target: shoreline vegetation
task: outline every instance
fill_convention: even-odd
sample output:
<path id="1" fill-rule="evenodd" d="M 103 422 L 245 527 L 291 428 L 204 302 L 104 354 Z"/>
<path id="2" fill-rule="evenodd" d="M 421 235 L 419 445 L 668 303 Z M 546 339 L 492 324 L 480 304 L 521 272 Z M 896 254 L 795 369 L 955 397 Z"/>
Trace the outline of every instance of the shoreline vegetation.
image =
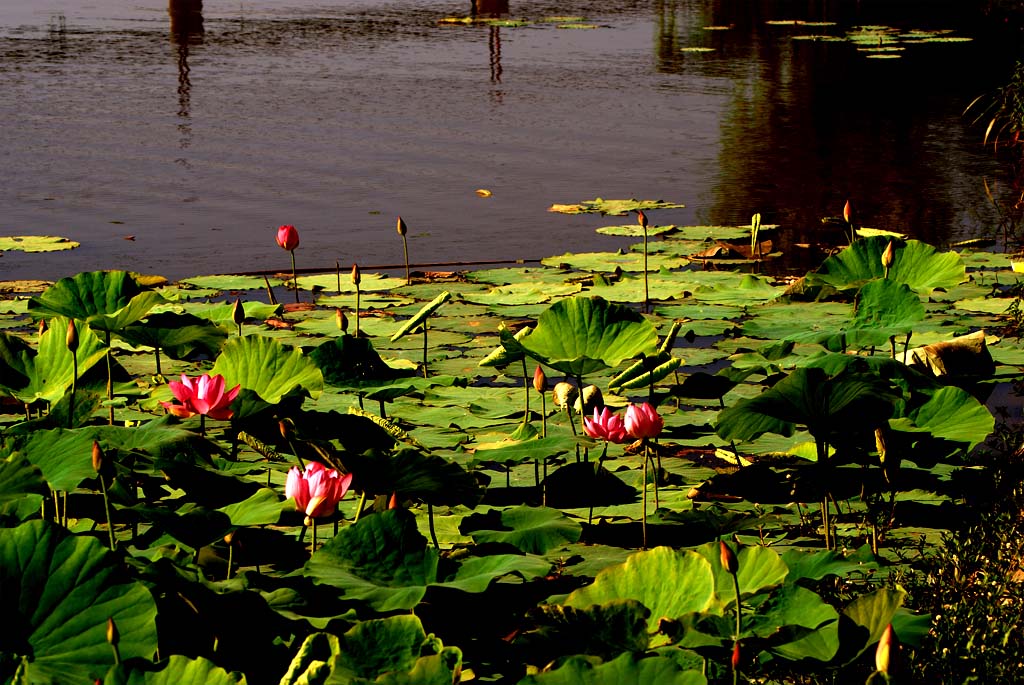
<path id="1" fill-rule="evenodd" d="M 853 205 L 824 229 L 820 266 L 795 279 L 758 274 L 778 251 L 774 226 L 657 227 L 657 206 L 622 200 L 630 224 L 610 228 L 625 241 L 620 252 L 567 254 L 500 268 L 387 275 L 353 266 L 321 273 L 197 276 L 173 284 L 118 271 L 86 272 L 0 302 L 0 428 L 0 610 L 13 620 L 0 647 L 0 679 L 5 682 L 204 683 L 745 683 L 1014 682 L 1021 667 L 1020 588 L 1022 294 L 1015 257 L 967 248 L 953 251 L 858 226 Z M 296 227 L 281 226 L 276 241 L 294 262 L 305 260 Z"/>

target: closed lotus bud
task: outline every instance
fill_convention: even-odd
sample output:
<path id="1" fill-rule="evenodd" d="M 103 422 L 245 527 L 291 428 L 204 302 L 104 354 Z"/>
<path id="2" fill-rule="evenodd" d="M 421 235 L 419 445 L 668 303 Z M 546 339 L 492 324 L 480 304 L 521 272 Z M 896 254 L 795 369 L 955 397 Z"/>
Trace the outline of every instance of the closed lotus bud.
<path id="1" fill-rule="evenodd" d="M 40 336 L 47 331 L 47 325 L 45 319 L 40 319 L 38 326 L 38 333 Z"/>
<path id="2" fill-rule="evenodd" d="M 732 669 L 734 672 L 738 670 L 740 665 L 741 659 L 740 643 L 737 641 L 734 642 L 734 646 L 730 661 Z"/>
<path id="3" fill-rule="evenodd" d="M 106 635 L 106 640 L 110 645 L 117 646 L 120 638 L 119 632 L 112 617 L 110 617 L 107 622 Z"/>
<path id="4" fill-rule="evenodd" d="M 397 498 L 397 492 L 393 492 L 388 502 L 388 510 L 399 509 L 399 504 Z"/>
<path id="5" fill-rule="evenodd" d="M 843 217 L 845 221 L 849 224 L 853 224 L 856 219 L 856 212 L 851 200 L 848 199 L 845 204 L 843 210 Z"/>
<path id="6" fill-rule="evenodd" d="M 576 398 L 574 405 L 574 409 L 585 416 L 593 413 L 595 409 L 601 410 L 604 406 L 602 392 L 597 386 L 589 385 L 584 387 L 580 396 Z"/>
<path id="7" fill-rule="evenodd" d="M 307 527 L 311 527 L 312 526 L 314 522 L 312 518 L 308 515 L 304 517 L 303 525 Z"/>
<path id="8" fill-rule="evenodd" d="M 360 270 L 357 264 L 353 264 L 351 275 L 351 279 L 353 284 L 359 286 L 361 281 L 361 277 Z"/>
<path id="9" fill-rule="evenodd" d="M 576 387 L 569 383 L 565 382 L 558 382 L 553 389 L 553 400 L 556 405 L 560 407 L 564 407 L 570 402 L 574 401 L 578 395 L 578 391 Z"/>
<path id="10" fill-rule="evenodd" d="M 336 308 L 335 316 L 336 324 L 339 330 L 343 332 L 347 332 L 348 325 L 348 321 L 347 317 L 342 309 Z"/>
<path id="11" fill-rule="evenodd" d="M 401 217 L 399 216 L 397 220 L 397 233 L 401 236 L 405 236 L 407 233 L 407 226 Z"/>
<path id="12" fill-rule="evenodd" d="M 68 350 L 73 353 L 77 352 L 79 345 L 79 340 L 76 327 L 73 319 L 70 319 L 68 325 L 66 337 L 66 343 Z"/>
<path id="13" fill-rule="evenodd" d="M 224 543 L 231 547 L 235 539 L 237 530 L 233 530 L 223 537 Z"/>
<path id="14" fill-rule="evenodd" d="M 646 215 L 642 210 L 637 210 L 637 217 L 638 223 L 642 228 L 646 230 L 649 224 Z"/>
<path id="15" fill-rule="evenodd" d="M 886 628 L 876 648 L 875 659 L 876 670 L 884 674 L 888 674 L 893 665 L 893 657 L 895 652 L 898 652 L 899 646 L 898 640 L 893 630 L 891 622 Z"/>
<path id="16" fill-rule="evenodd" d="M 891 268 L 894 262 L 894 248 L 893 243 L 890 239 L 881 257 L 881 263 L 886 272 Z"/>
<path id="17" fill-rule="evenodd" d="M 726 542 L 720 540 L 720 558 L 722 566 L 732 575 L 736 574 L 738 570 L 738 560 L 736 555 Z"/>
<path id="18" fill-rule="evenodd" d="M 540 364 L 536 368 L 533 379 L 533 388 L 539 393 L 543 394 L 547 388 L 547 379 Z"/>
<path id="19" fill-rule="evenodd" d="M 880 427 L 875 429 L 874 433 L 875 439 L 876 449 L 879 455 L 880 463 L 885 464 L 887 453 L 887 448 L 885 434 L 884 430 Z"/>
<path id="20" fill-rule="evenodd" d="M 279 421 L 279 433 L 283 439 L 288 440 L 291 432 L 291 426 L 288 420 L 283 419 Z"/>
<path id="21" fill-rule="evenodd" d="M 97 474 L 103 472 L 105 459 L 104 453 L 98 442 L 94 440 L 92 448 L 92 467 Z"/>
<path id="22" fill-rule="evenodd" d="M 237 326 L 241 326 L 245 318 L 244 308 L 240 299 L 236 299 L 232 307 L 232 320 Z"/>

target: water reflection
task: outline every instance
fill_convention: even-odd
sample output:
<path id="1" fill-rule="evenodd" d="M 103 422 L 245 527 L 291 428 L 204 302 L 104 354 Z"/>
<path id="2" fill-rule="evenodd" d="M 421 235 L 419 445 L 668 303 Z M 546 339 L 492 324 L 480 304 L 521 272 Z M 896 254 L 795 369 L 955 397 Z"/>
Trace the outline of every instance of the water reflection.
<path id="1" fill-rule="evenodd" d="M 192 141 L 191 110 L 191 87 L 189 59 L 190 46 L 200 44 L 204 33 L 202 0 L 169 0 L 168 10 L 170 21 L 170 35 L 172 44 L 176 47 L 178 78 L 177 92 L 178 98 L 178 115 L 179 148 L 183 150 L 189 147 Z M 178 158 L 177 162 L 188 168 L 189 164 L 186 158 Z"/>
<path id="2" fill-rule="evenodd" d="M 488 36 L 490 79 L 491 83 L 495 85 L 501 83 L 502 72 L 501 57 L 501 28 L 497 26 L 490 26 Z M 475 18 L 500 18 L 509 16 L 510 12 L 509 0 L 472 0 L 470 15 Z M 501 102 L 502 94 L 501 90 L 493 90 L 492 95 L 497 102 Z"/>

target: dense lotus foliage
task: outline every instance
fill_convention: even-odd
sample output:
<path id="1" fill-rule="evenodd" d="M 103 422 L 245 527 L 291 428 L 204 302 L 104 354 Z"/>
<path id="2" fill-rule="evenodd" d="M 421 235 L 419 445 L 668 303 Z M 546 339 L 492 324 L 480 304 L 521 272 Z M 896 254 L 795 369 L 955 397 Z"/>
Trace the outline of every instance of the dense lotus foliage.
<path id="1" fill-rule="evenodd" d="M 861 237 L 797 281 L 752 273 L 750 260 L 687 259 L 715 242 L 714 227 L 651 228 L 645 272 L 634 252 L 560 256 L 542 264 L 453 274 L 282 275 L 275 278 L 200 276 L 177 282 L 126 272 L 87 272 L 2 301 L 0 390 L 6 399 L 0 438 L 0 681 L 21 683 L 524 683 L 883 682 L 913 653 L 941 618 L 917 611 L 899 579 L 970 508 L 978 469 L 967 467 L 995 428 L 994 409 L 1008 415 L 1024 354 L 1018 342 L 1020 304 L 1009 257 L 985 252 L 949 251 L 892 236 Z M 298 235 L 284 225 L 276 241 L 294 257 Z M 294 289 L 296 304 L 275 303 L 286 289 Z"/>

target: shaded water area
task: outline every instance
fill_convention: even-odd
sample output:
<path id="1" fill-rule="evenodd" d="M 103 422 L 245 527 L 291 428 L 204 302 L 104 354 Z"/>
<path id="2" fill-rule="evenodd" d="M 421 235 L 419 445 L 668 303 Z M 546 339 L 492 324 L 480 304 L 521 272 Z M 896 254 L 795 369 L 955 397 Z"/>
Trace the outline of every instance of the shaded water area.
<path id="1" fill-rule="evenodd" d="M 273 244 L 276 225 L 292 223 L 300 230 L 299 267 L 395 264 L 403 258 L 394 218 L 401 214 L 408 224 L 413 262 L 537 258 L 573 251 L 627 248 L 630 240 L 597 235 L 593 228 L 635 220 L 551 214 L 546 207 L 594 198 L 653 198 L 685 203 L 687 208 L 652 213 L 656 224 L 746 223 L 754 211 L 787 228 L 790 241 L 805 240 L 850 197 L 857 199 L 865 226 L 901 230 L 934 242 L 977 235 L 995 224 L 981 180 L 1005 187 L 1000 165 L 961 114 L 967 103 L 997 82 L 995 41 L 919 42 L 909 37 L 895 59 L 857 50 L 855 43 L 796 38 L 809 35 L 841 37 L 863 25 L 955 30 L 952 36 L 984 38 L 966 2 L 721 2 L 710 0 L 635 2 L 512 0 L 509 16 L 531 22 L 524 26 L 440 23 L 472 12 L 470 3 L 433 0 L 205 0 L 199 13 L 170 15 L 165 0 L 40 0 L 0 4 L 1 235 L 52 234 L 82 242 L 75 251 L 51 254 L 6 253 L 0 261 L 0 278 L 54 278 L 96 268 L 124 268 L 176 278 L 194 274 L 288 268 L 288 257 Z M 569 15 L 595 28 L 562 28 L 551 17 Z M 775 24 L 787 20 L 836 22 L 834 26 Z"/>

